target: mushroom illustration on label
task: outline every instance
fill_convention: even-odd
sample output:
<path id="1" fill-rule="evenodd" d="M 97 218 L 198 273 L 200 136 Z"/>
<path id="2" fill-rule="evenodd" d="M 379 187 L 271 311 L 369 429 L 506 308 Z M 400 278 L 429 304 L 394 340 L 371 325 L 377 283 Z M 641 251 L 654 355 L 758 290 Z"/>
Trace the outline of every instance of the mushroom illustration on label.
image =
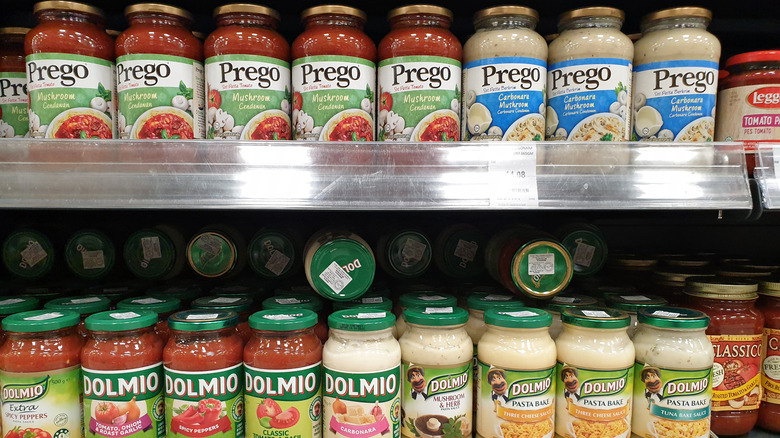
<path id="1" fill-rule="evenodd" d="M 644 106 L 637 111 L 635 123 L 637 133 L 643 137 L 648 137 L 656 135 L 663 125 L 663 120 L 661 114 L 654 108 L 650 106 Z"/>
<path id="2" fill-rule="evenodd" d="M 547 106 L 546 111 L 546 127 L 545 132 L 546 136 L 551 137 L 555 134 L 559 124 L 558 116 L 555 110 L 551 106 Z M 563 135 L 565 136 L 565 131 Z"/>
<path id="3" fill-rule="evenodd" d="M 476 103 L 469 107 L 467 121 L 468 119 L 468 129 L 471 134 L 476 135 L 484 133 L 488 130 L 492 122 L 492 116 L 488 108 L 484 105 L 480 103 Z"/>

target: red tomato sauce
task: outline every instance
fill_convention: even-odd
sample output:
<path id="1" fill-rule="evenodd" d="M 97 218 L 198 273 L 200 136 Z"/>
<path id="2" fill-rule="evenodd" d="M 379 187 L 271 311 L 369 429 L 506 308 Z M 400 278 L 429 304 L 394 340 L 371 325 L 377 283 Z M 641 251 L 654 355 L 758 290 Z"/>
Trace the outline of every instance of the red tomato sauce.
<path id="1" fill-rule="evenodd" d="M 185 19 L 172 13 L 142 12 L 133 12 L 129 18 L 131 26 L 116 38 L 116 57 L 132 54 L 158 54 L 184 57 L 199 61 L 203 59 L 202 43 L 191 32 Z"/>
<path id="2" fill-rule="evenodd" d="M 114 62 L 114 41 L 105 31 L 105 20 L 100 10 L 85 5 L 77 10 L 69 10 L 64 15 L 62 10 L 52 9 L 43 10 L 38 13 L 39 24 L 28 33 L 25 39 L 25 54 L 46 53 L 62 53 L 95 57 Z"/>
<path id="3" fill-rule="evenodd" d="M 138 135 L 139 139 L 194 139 L 193 127 L 184 119 L 174 114 L 165 113 L 156 115 L 150 118 L 144 124 Z"/>
<path id="4" fill-rule="evenodd" d="M 343 12 L 344 7 L 324 5 L 310 9 L 316 9 L 316 13 L 309 15 L 304 19 L 306 28 L 295 40 L 292 45 L 292 60 L 308 56 L 327 55 L 356 56 L 374 62 L 376 58 L 376 47 L 373 41 L 362 31 L 365 20 L 355 15 L 349 15 Z M 328 8 L 333 8 L 335 12 L 328 13 Z"/>
<path id="5" fill-rule="evenodd" d="M 291 129 L 289 123 L 283 117 L 269 117 L 260 122 L 251 135 L 251 139 L 256 140 L 276 140 L 283 139 L 287 140 L 291 139 Z"/>
<path id="6" fill-rule="evenodd" d="M 267 12 L 261 7 L 251 8 L 258 10 L 254 12 L 248 12 L 247 5 L 241 5 L 243 10 L 239 11 L 232 5 L 227 5 L 215 10 L 217 29 L 206 38 L 204 45 L 204 54 L 206 58 L 223 55 L 234 54 L 245 54 L 263 56 L 289 61 L 290 55 L 290 45 L 275 29 L 279 20 L 272 14 Z"/>
<path id="7" fill-rule="evenodd" d="M 340 122 L 329 135 L 329 141 L 373 141 L 373 131 L 371 125 L 364 117 L 358 116 L 349 116 Z"/>
<path id="8" fill-rule="evenodd" d="M 87 139 L 97 138 L 101 139 L 112 138 L 111 128 L 101 119 L 92 115 L 86 114 L 82 114 L 68 118 L 59 128 L 55 134 L 55 138 L 66 139 L 72 139 L 76 138 Z"/>
<path id="9" fill-rule="evenodd" d="M 762 292 L 759 302 L 759 308 L 765 317 L 764 332 L 762 343 L 765 358 L 780 356 L 780 296 L 776 290 Z M 776 433 L 780 432 L 780 392 L 774 389 L 770 391 L 770 388 L 777 388 L 779 381 L 769 376 L 764 369 L 761 377 L 764 381 L 764 388 L 761 405 L 759 409 L 758 426 L 762 428 Z M 770 283 L 776 287 L 776 279 Z M 768 282 L 764 281 L 762 285 L 762 290 Z"/>
<path id="10" fill-rule="evenodd" d="M 317 320 L 315 312 L 306 310 L 297 312 L 292 312 L 282 309 L 274 309 L 259 312 L 250 318 L 250 324 L 253 328 L 253 335 L 244 350 L 244 361 L 247 365 L 258 368 L 273 369 L 279 369 L 298 368 L 312 365 L 322 361 L 322 343 L 313 330 Z M 305 313 L 311 317 L 311 326 L 300 329 L 286 330 L 280 325 L 279 330 L 263 330 L 254 328 L 257 320 L 264 314 Z"/>
<path id="11" fill-rule="evenodd" d="M 437 118 L 426 127 L 420 138 L 421 141 L 457 141 L 459 138 L 459 129 L 458 122 L 451 117 L 447 116 Z"/>
<path id="12" fill-rule="evenodd" d="M 88 317 L 86 323 L 89 336 L 82 349 L 80 357 L 82 365 L 86 368 L 98 370 L 124 370 L 144 367 L 162 362 L 162 355 L 163 343 L 159 336 L 155 333 L 153 324 L 142 328 L 117 331 L 110 331 L 103 329 L 95 329 L 93 320 Z M 105 318 L 105 313 L 92 315 Z M 140 313 L 152 313 L 143 311 L 136 311 Z"/>
<path id="13" fill-rule="evenodd" d="M 212 330 L 194 331 L 184 331 L 176 329 L 170 322 L 172 335 L 165 347 L 163 353 L 163 360 L 166 367 L 181 371 L 205 371 L 221 369 L 236 365 L 243 361 L 243 341 L 234 329 L 238 318 L 234 318 L 231 322 L 226 323 L 227 327 Z M 202 311 L 198 313 L 226 313 L 223 311 Z M 186 311 L 175 314 L 170 318 L 175 319 L 177 315 L 196 311 Z"/>

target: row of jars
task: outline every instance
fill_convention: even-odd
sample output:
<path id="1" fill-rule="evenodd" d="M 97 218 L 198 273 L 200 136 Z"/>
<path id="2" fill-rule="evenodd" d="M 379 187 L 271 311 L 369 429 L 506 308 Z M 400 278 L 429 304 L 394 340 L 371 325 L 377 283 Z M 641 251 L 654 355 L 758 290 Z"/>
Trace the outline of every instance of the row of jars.
<path id="1" fill-rule="evenodd" d="M 720 42 L 706 30 L 712 12 L 702 8 L 674 8 L 651 13 L 642 20 L 643 36 L 635 44 L 620 31 L 625 13 L 615 8 L 592 7 L 568 11 L 559 18 L 559 34 L 549 45 L 534 30 L 539 17 L 535 10 L 519 6 L 492 7 L 475 13 L 476 32 L 463 46 L 448 29 L 454 14 L 446 8 L 427 4 L 398 7 L 388 14 L 392 31 L 376 46 L 364 32 L 365 12 L 341 5 L 317 5 L 302 12 L 306 29 L 290 46 L 275 30 L 280 18 L 276 11 L 260 5 L 230 4 L 214 10 L 218 28 L 202 44 L 190 31 L 192 16 L 182 9 L 160 4 L 135 4 L 125 10 L 130 26 L 114 40 L 104 31 L 102 13 L 92 6 L 55 0 L 36 3 L 34 10 L 40 24 L 28 33 L 23 51 L 24 29 L 5 30 L 9 48 L 18 58 L 2 68 L 14 97 L 5 107 L 0 131 L 5 137 L 66 138 L 180 139 L 203 138 L 256 140 L 371 141 L 536 140 L 605 141 L 646 140 L 713 141 Z M 422 39 L 417 36 L 420 27 L 426 30 Z"/>

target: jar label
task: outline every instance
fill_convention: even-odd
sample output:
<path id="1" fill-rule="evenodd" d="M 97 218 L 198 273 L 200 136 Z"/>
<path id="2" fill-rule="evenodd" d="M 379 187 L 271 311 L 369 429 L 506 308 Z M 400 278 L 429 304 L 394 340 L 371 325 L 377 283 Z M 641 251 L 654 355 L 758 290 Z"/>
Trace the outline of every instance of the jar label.
<path id="1" fill-rule="evenodd" d="M 293 110 L 292 122 L 294 139 L 309 141 L 374 141 L 375 90 L 376 70 L 374 62 L 356 57 L 329 55 L 298 58 L 292 64 Z"/>
<path id="2" fill-rule="evenodd" d="M 283 436 L 287 438 L 319 438 L 322 434 L 321 416 L 322 412 L 321 384 L 322 362 L 310 366 L 294 369 L 260 369 L 245 365 L 245 393 L 244 397 L 247 413 L 246 430 L 248 437 L 262 437 Z"/>
<path id="3" fill-rule="evenodd" d="M 696 438 L 708 436 L 710 425 L 710 407 L 712 395 L 712 369 L 696 370 L 676 370 L 656 367 L 637 362 L 634 368 L 634 397 L 632 433 L 644 438 L 655 438 L 659 436 L 680 436 Z"/>
<path id="4" fill-rule="evenodd" d="M 452 430 L 458 436 L 471 437 L 473 422 L 473 370 L 472 363 L 468 362 L 460 366 L 448 368 L 441 368 L 415 364 L 403 361 L 403 404 L 404 418 L 402 428 L 402 434 L 409 437 L 432 436 L 442 435 L 444 430 Z"/>
<path id="5" fill-rule="evenodd" d="M 547 65 L 545 60 L 523 57 L 499 57 L 469 62 L 464 65 L 463 80 L 464 95 L 462 136 L 464 140 L 542 141 L 545 137 L 545 90 L 547 78 Z"/>
<path id="6" fill-rule="evenodd" d="M 717 88 L 718 62 L 691 60 L 675 61 L 649 63 L 636 67 L 634 74 L 633 140 L 671 141 L 684 142 L 700 142 L 713 141 L 714 137 L 715 105 Z"/>
<path id="7" fill-rule="evenodd" d="M 477 431 L 480 436 L 526 436 L 540 437 L 551 436 L 554 426 L 555 378 L 556 367 L 535 371 L 525 371 L 511 370 L 486 364 L 479 361 L 479 393 L 477 401 Z"/>
<path id="8" fill-rule="evenodd" d="M 29 112 L 29 128 L 30 138 L 48 138 L 103 139 L 115 137 L 115 102 L 113 98 L 114 82 L 114 63 L 95 57 L 57 53 L 40 53 L 26 56 L 28 89 L 30 101 Z"/>
<path id="9" fill-rule="evenodd" d="M 325 438 L 400 438 L 401 427 L 400 422 L 401 418 L 400 381 L 401 365 L 383 371 L 366 373 L 338 371 L 324 366 L 323 407 L 323 426 Z"/>
<path id="10" fill-rule="evenodd" d="M 625 141 L 629 138 L 628 105 L 630 101 L 632 65 L 630 61 L 617 58 L 588 58 L 561 62 L 549 65 L 547 80 L 547 91 L 548 103 L 545 128 L 547 140 L 589 141 Z"/>
<path id="11" fill-rule="evenodd" d="M 461 62 L 450 58 L 434 56 L 406 56 L 387 59 L 380 62 L 378 72 L 379 96 L 379 106 L 377 134 L 379 141 L 458 141 L 460 132 L 460 112 Z"/>
<path id="12" fill-rule="evenodd" d="M 611 437 L 630 436 L 631 404 L 633 394 L 634 368 L 605 371 L 580 368 L 558 362 L 556 373 L 556 434 L 566 438 L 573 438 L 585 436 Z"/>
<path id="13" fill-rule="evenodd" d="M 117 88 L 119 104 L 118 124 L 120 139 L 195 139 L 204 138 L 204 71 L 202 63 L 185 57 L 154 54 L 136 54 L 117 57 Z"/>
<path id="14" fill-rule="evenodd" d="M 716 115 L 717 121 L 715 135 L 716 141 L 780 141 L 780 86 L 764 85 L 748 85 L 721 90 L 718 94 Z M 755 151 L 755 146 L 748 143 L 746 149 Z"/>
<path id="15" fill-rule="evenodd" d="M 290 63 L 269 57 L 248 55 L 223 55 L 211 57 L 205 60 L 205 70 L 207 90 L 206 138 L 253 140 L 291 140 L 290 103 L 292 98 L 290 88 Z"/>
<path id="16" fill-rule="evenodd" d="M 763 338 L 762 350 L 764 353 L 764 357 L 762 365 L 762 381 L 763 391 L 762 402 L 776 404 L 780 404 L 780 330 L 777 329 L 765 328 Z"/>
<path id="17" fill-rule="evenodd" d="M 219 370 L 199 372 L 179 371 L 164 367 L 165 379 L 165 413 L 167 434 L 177 434 L 187 437 L 197 437 L 218 436 L 222 438 L 243 438 L 244 434 L 243 363 L 235 366 Z"/>
<path id="18" fill-rule="evenodd" d="M 761 351 L 762 335 L 708 335 L 715 351 L 715 361 L 713 367 L 712 388 L 713 386 L 712 411 L 754 410 L 758 409 L 761 396 Z"/>
<path id="19" fill-rule="evenodd" d="M 163 438 L 166 434 L 164 417 L 165 409 L 162 393 L 164 383 L 162 362 L 154 365 L 136 369 L 107 371 L 82 368 L 85 435 L 89 438 L 101 437 L 118 438 L 131 436 L 146 438 Z"/>
<path id="20" fill-rule="evenodd" d="M 82 427 L 82 415 L 80 379 L 80 367 L 76 366 L 47 372 L 26 373 L 0 372 L 0 380 L 2 384 L 2 428 L 6 433 L 18 427 L 19 436 L 34 435 L 33 429 L 40 429 L 52 437 L 82 438 L 83 434 Z"/>
<path id="21" fill-rule="evenodd" d="M 23 137 L 27 134 L 29 127 L 28 105 L 27 82 L 26 74 L 19 72 L 0 72 L 0 138 Z"/>

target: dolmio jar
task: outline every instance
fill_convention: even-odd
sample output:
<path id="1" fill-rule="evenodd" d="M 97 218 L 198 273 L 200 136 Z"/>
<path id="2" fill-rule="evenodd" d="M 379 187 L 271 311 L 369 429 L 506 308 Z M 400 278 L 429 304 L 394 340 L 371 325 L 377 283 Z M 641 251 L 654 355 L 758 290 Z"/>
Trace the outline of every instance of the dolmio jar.
<path id="1" fill-rule="evenodd" d="M 0 28 L 0 138 L 23 137 L 29 131 L 28 103 L 26 69 L 24 51 L 24 38 L 30 29 L 19 27 Z"/>
<path id="2" fill-rule="evenodd" d="M 367 15 L 362 11 L 351 7 L 336 5 L 320 5 L 303 10 L 302 16 L 306 29 L 292 44 L 293 138 L 297 140 L 314 141 L 374 141 L 375 88 L 376 76 L 376 46 L 363 30 Z"/>

